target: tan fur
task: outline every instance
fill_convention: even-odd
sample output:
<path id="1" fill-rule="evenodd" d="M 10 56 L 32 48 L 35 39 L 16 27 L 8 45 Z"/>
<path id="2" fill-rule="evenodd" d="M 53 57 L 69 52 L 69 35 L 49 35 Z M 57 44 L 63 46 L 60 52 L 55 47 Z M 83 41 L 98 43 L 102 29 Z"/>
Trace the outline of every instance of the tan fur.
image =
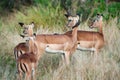
<path id="1" fill-rule="evenodd" d="M 23 75 L 22 77 L 23 73 L 25 73 L 25 80 L 32 80 L 32 78 L 35 80 L 35 74 L 36 76 L 35 72 L 38 62 L 38 48 L 36 43 L 34 39 L 34 41 L 30 40 L 29 41 L 28 46 L 29 44 L 29 50 L 30 48 L 29 52 L 26 53 L 21 55 L 22 56 L 18 57 L 17 62 L 17 67 L 19 75 L 19 80 L 22 80 Z"/>
<path id="2" fill-rule="evenodd" d="M 69 35 L 63 34 L 58 35 L 50 34 L 42 34 L 36 35 L 36 40 L 39 47 L 40 52 L 39 55 L 41 56 L 47 47 L 48 48 L 55 50 L 62 50 L 64 52 L 65 56 L 66 63 L 69 64 L 69 58 L 72 52 L 73 53 L 75 51 L 77 44 L 77 29 L 78 29 L 76 25 L 75 29 L 74 27 L 71 33 L 73 33 Z M 77 22 L 78 24 L 79 18 L 78 16 L 74 17 L 70 16 L 69 15 L 68 20 L 70 20 L 72 21 L 67 24 L 68 26 L 69 27 L 73 27 Z"/>
<path id="3" fill-rule="evenodd" d="M 73 53 L 76 47 L 75 48 L 75 44 L 77 44 L 77 39 L 72 38 L 75 36 L 73 35 L 75 35 L 77 38 L 77 33 L 75 33 L 75 34 L 70 36 L 64 34 L 58 35 L 54 35 L 50 34 L 52 35 L 46 34 L 44 34 L 36 35 L 37 44 L 39 44 L 40 53 L 38 54 L 42 55 L 45 50 L 45 49 L 47 46 L 54 50 L 63 50 L 65 54 L 66 63 L 69 64 L 69 58 L 72 51 Z M 77 32 L 77 26 L 74 30 L 73 28 L 73 33 L 74 31 Z M 55 47 L 56 46 L 58 47 Z"/>
<path id="4" fill-rule="evenodd" d="M 28 52 L 29 51 L 28 46 L 26 42 L 21 42 L 23 43 L 20 43 L 17 45 L 16 46 L 14 49 L 15 60 L 16 59 L 17 61 L 17 59 L 20 55 Z M 23 29 L 24 36 L 29 36 L 29 37 L 33 35 L 33 30 L 34 24 L 32 23 L 28 25 L 24 25 L 22 26 L 24 30 Z M 19 22 L 19 24 L 20 24 L 20 23 Z M 22 24 L 23 24 L 23 23 L 22 22 Z M 26 26 L 27 26 L 27 27 L 26 28 Z"/>
<path id="5" fill-rule="evenodd" d="M 95 48 L 94 52 L 95 50 L 95 53 L 98 53 L 99 49 L 101 49 L 104 45 L 104 36 L 102 30 L 102 21 L 101 17 L 97 20 L 99 21 L 92 22 L 91 26 L 98 27 L 99 29 L 99 31 L 98 32 L 90 31 L 85 31 L 79 30 L 78 29 L 77 36 L 78 45 L 84 48 Z M 72 33 L 73 32 L 69 31 L 64 34 L 67 34 L 68 35 Z"/>
<path id="6" fill-rule="evenodd" d="M 20 55 L 25 53 L 29 51 L 28 46 L 24 41 L 23 43 L 19 43 L 14 49 L 15 60 L 16 59 L 17 61 L 17 59 Z"/>

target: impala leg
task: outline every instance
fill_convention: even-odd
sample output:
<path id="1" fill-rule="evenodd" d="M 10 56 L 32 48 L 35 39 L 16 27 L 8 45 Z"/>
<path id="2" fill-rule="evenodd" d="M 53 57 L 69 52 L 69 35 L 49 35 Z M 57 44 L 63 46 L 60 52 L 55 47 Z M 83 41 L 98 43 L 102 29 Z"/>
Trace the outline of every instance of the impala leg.
<path id="1" fill-rule="evenodd" d="M 32 70 L 32 80 L 35 80 L 35 70 L 36 69 Z"/>
<path id="2" fill-rule="evenodd" d="M 25 80 L 31 80 L 31 75 L 28 71 L 25 76 Z"/>
<path id="3" fill-rule="evenodd" d="M 65 52 L 65 60 L 67 65 L 71 64 L 70 63 L 70 57 L 69 59 L 70 55 L 70 52 L 68 51 L 69 52 Z"/>
<path id="4" fill-rule="evenodd" d="M 90 51 L 91 53 L 91 57 L 93 57 L 94 53 L 94 51 Z"/>
<path id="5" fill-rule="evenodd" d="M 34 68 L 32 72 L 32 80 L 36 80 L 36 69 Z"/>
<path id="6" fill-rule="evenodd" d="M 99 49 L 96 49 L 94 53 L 94 63 L 96 63 L 98 59 L 98 55 Z"/>
<path id="7" fill-rule="evenodd" d="M 66 61 L 65 60 L 65 54 L 64 52 L 61 56 L 62 58 L 62 62 Z"/>
<path id="8" fill-rule="evenodd" d="M 17 80 L 22 80 L 22 73 L 21 72 L 17 73 L 19 74 L 19 79 Z"/>
<path id="9" fill-rule="evenodd" d="M 22 76 L 23 78 L 22 73 L 20 69 L 20 65 L 21 64 L 17 63 L 17 69 L 18 73 L 17 71 L 18 77 L 17 75 L 18 80 L 22 80 Z"/>

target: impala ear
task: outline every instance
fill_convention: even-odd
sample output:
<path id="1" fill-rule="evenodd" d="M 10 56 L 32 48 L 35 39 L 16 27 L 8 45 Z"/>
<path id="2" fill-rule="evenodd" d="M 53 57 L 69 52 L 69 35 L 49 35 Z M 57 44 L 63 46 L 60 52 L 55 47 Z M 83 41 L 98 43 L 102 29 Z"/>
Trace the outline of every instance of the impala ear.
<path id="1" fill-rule="evenodd" d="M 76 15 L 80 17 L 81 16 L 78 12 Z"/>
<path id="2" fill-rule="evenodd" d="M 97 14 L 97 17 L 102 16 L 103 17 L 105 15 L 101 14 Z"/>
<path id="3" fill-rule="evenodd" d="M 24 24 L 25 23 L 20 22 L 19 21 L 19 24 L 22 28 Z"/>
<path id="4" fill-rule="evenodd" d="M 69 14 L 63 14 L 68 18 L 69 16 Z"/>
<path id="5" fill-rule="evenodd" d="M 103 20 L 103 14 L 97 14 L 97 18 L 100 20 Z"/>
<path id="6" fill-rule="evenodd" d="M 102 17 L 105 15 L 101 14 Z"/>
<path id="7" fill-rule="evenodd" d="M 34 24 L 34 22 L 31 22 L 31 24 Z"/>
<path id="8" fill-rule="evenodd" d="M 32 33 L 34 34 L 32 35 L 36 37 L 36 33 Z"/>
<path id="9" fill-rule="evenodd" d="M 32 28 L 34 27 L 34 22 L 31 22 Z"/>
<path id="10" fill-rule="evenodd" d="M 32 38 L 35 39 L 36 37 L 36 33 L 33 33 L 33 34 Z"/>
<path id="11" fill-rule="evenodd" d="M 20 34 L 20 35 L 23 39 L 25 36 Z"/>
<path id="12" fill-rule="evenodd" d="M 78 21 L 80 17 L 78 14 L 77 17 Z"/>
<path id="13" fill-rule="evenodd" d="M 98 12 L 97 16 L 101 15 L 99 14 Z"/>

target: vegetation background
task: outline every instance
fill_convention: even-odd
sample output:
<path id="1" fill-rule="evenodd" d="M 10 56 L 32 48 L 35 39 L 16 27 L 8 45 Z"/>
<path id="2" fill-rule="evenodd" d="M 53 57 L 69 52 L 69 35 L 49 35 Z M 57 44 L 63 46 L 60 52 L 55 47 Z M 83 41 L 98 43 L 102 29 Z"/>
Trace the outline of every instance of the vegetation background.
<path id="1" fill-rule="evenodd" d="M 69 67 L 65 68 L 64 66 L 60 65 L 61 58 L 60 54 L 51 54 L 45 53 L 41 59 L 40 62 L 37 72 L 37 80 L 120 80 L 120 27 L 120 4 L 119 0 L 0 0 L 0 80 L 16 80 L 16 68 L 13 50 L 16 45 L 21 42 L 22 42 L 26 41 L 19 36 L 22 30 L 18 24 L 18 22 L 23 22 L 27 24 L 28 24 L 34 21 L 35 25 L 35 27 L 34 31 L 40 34 L 41 33 L 63 33 L 67 31 L 68 30 L 65 25 L 66 23 L 66 19 L 64 16 L 67 10 L 73 14 L 77 14 L 81 15 L 81 24 L 79 28 L 81 30 L 98 31 L 95 29 L 91 30 L 88 26 L 90 20 L 98 13 L 99 13 L 103 14 L 104 18 L 103 28 L 104 36 L 106 42 L 104 48 L 100 51 L 97 62 L 94 65 L 93 60 L 94 60 L 89 51 L 80 51 L 76 50 L 76 52 L 72 55 L 71 59 L 71 63 Z"/>

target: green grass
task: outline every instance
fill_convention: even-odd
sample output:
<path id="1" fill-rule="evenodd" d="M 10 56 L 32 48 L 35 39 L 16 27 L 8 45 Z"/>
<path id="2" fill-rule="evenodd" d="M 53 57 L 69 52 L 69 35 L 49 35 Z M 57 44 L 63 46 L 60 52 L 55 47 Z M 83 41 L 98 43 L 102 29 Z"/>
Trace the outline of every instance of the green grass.
<path id="1" fill-rule="evenodd" d="M 60 8 L 59 4 L 56 8 L 51 7 L 53 6 L 44 7 L 40 5 L 37 6 L 39 7 L 33 7 L 27 8 L 27 11 L 23 12 L 18 12 L 18 16 L 17 14 L 16 16 L 18 20 L 26 23 L 35 22 L 36 26 L 36 27 L 51 28 L 51 29 L 56 28 L 60 29 L 62 27 L 63 29 L 63 25 L 65 22 L 64 23 L 65 19 L 63 12 L 64 11 Z"/>

